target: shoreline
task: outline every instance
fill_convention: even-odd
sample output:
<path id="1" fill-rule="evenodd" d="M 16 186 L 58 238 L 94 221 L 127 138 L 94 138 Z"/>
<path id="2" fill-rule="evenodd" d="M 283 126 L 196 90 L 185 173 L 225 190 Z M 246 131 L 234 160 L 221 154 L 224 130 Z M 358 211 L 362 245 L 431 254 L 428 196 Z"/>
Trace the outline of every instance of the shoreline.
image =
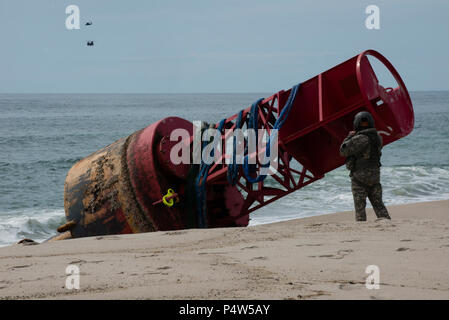
<path id="1" fill-rule="evenodd" d="M 349 211 L 239 228 L 195 229 L 124 235 L 101 236 L 42 243 L 35 245 L 17 244 L 0 248 L 0 299 L 377 299 L 449 299 L 449 200 L 388 206 L 392 220 L 376 220 L 372 209 L 367 209 L 368 222 L 354 222 L 354 212 Z M 368 265 L 378 265 L 380 273 L 380 289 L 368 290 L 365 285 L 367 275 L 365 271 Z M 67 265 L 76 265 L 80 271 L 80 290 L 65 288 Z"/>

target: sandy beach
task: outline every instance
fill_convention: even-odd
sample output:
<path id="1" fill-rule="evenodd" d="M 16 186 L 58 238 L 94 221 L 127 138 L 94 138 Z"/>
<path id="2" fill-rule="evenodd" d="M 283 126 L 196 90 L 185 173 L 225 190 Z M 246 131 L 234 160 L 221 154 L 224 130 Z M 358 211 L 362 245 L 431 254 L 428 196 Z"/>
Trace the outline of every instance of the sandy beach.
<path id="1" fill-rule="evenodd" d="M 353 212 L 345 212 L 242 228 L 199 229 L 126 235 L 102 236 L 29 245 L 19 244 L 0 248 L 0 299 L 7 299 L 449 299 L 449 200 L 388 207 L 393 220 L 376 220 L 371 208 L 367 210 L 368 222 L 354 222 Z M 367 290 L 365 269 L 370 265 L 379 266 L 380 289 Z M 76 265 L 80 271 L 80 290 L 65 288 L 67 276 L 66 271 L 67 265 Z"/>

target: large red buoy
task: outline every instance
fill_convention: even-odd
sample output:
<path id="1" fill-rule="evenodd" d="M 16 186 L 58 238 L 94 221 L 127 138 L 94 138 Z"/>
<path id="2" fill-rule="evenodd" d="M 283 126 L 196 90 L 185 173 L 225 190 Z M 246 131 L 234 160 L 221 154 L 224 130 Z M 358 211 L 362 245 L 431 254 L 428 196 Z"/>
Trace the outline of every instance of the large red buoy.
<path id="1" fill-rule="evenodd" d="M 271 177 L 270 187 L 262 181 L 253 184 L 239 168 L 235 186 L 227 181 L 228 166 L 223 153 L 214 164 L 207 168 L 207 180 L 205 180 L 206 227 L 247 226 L 251 212 L 321 178 L 328 172 L 344 164 L 344 160 L 339 154 L 339 146 L 352 127 L 354 115 L 360 111 L 367 110 L 374 116 L 377 129 L 383 136 L 384 144 L 388 144 L 409 134 L 414 127 L 414 114 L 411 100 L 402 79 L 388 60 L 376 51 L 368 50 L 302 83 L 292 103 L 288 116 L 279 131 L 278 169 Z M 176 129 L 185 129 L 191 136 L 183 142 L 191 145 L 195 128 L 191 122 L 177 117 L 170 117 L 159 121 L 90 155 L 76 163 L 69 171 L 65 182 L 64 201 L 67 223 L 57 229 L 65 234 L 59 238 L 169 230 L 199 227 L 200 223 L 198 212 L 197 190 L 195 186 L 198 174 L 198 165 L 184 164 L 174 164 L 170 159 L 170 153 L 173 146 L 180 141 L 170 141 L 170 134 Z M 258 128 L 272 130 L 291 93 L 290 89 L 261 100 L 257 107 Z M 398 82 L 397 88 L 385 88 L 381 86 L 368 59 L 370 55 L 382 62 Z M 247 121 L 250 113 L 250 107 L 226 119 L 221 125 L 227 129 L 235 129 L 238 116 L 241 121 Z M 225 141 L 229 137 L 223 132 L 221 139 Z"/>

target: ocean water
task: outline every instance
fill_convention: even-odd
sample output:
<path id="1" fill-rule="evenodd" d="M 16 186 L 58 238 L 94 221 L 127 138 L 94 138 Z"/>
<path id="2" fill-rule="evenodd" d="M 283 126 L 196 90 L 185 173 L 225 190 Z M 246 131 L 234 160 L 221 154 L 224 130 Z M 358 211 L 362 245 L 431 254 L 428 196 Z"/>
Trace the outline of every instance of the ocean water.
<path id="1" fill-rule="evenodd" d="M 177 116 L 192 120 L 201 120 L 216 122 L 246 107 L 259 98 L 270 94 L 246 94 L 115 94 L 30 95 L 0 94 L 0 246 L 11 244 L 25 237 L 40 241 L 56 234 L 56 227 L 65 222 L 63 203 L 63 187 L 67 172 L 75 162 L 91 153 L 164 117 Z M 449 91 L 434 92 L 411 92 L 415 112 L 415 129 L 410 135 L 385 147 L 383 153 L 381 172 L 385 203 L 389 205 L 443 199 L 449 199 Z M 251 225 L 353 209 L 353 203 L 348 173 L 343 166 L 319 180 L 300 190 L 253 213 L 251 217 Z"/>

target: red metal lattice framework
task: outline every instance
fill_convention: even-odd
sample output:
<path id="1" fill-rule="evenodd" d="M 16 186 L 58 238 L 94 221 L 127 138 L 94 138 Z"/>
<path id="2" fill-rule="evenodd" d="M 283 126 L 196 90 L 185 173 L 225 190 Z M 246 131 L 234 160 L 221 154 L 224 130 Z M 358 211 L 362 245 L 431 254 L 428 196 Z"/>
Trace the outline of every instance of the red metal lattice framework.
<path id="1" fill-rule="evenodd" d="M 240 168 L 237 185 L 246 196 L 239 216 L 235 217 L 236 220 L 240 217 L 248 214 L 295 191 L 323 177 L 325 175 L 313 175 L 302 163 L 300 170 L 292 167 L 293 161 L 281 140 L 278 140 L 278 148 L 277 171 L 271 171 L 269 180 L 271 185 L 274 180 L 277 184 L 277 187 L 267 186 L 267 179 L 256 183 L 250 182 Z M 280 113 L 279 102 L 284 105 L 289 95 L 291 90 L 286 91 L 281 91 L 272 96 L 261 101 L 258 109 L 259 129 L 265 129 L 268 135 L 271 131 Z M 226 155 L 226 140 L 229 139 L 232 132 L 236 127 L 236 121 L 238 114 L 226 119 L 224 127 L 232 130 L 228 130 L 221 137 L 224 150 L 210 169 L 207 184 L 228 184 L 226 179 L 228 167 L 225 163 Z M 250 113 L 250 108 L 243 110 L 242 121 L 245 122 Z M 257 158 L 257 153 L 265 153 L 265 147 L 257 152 L 249 155 L 250 158 Z M 259 167 L 260 163 L 256 160 Z"/>

